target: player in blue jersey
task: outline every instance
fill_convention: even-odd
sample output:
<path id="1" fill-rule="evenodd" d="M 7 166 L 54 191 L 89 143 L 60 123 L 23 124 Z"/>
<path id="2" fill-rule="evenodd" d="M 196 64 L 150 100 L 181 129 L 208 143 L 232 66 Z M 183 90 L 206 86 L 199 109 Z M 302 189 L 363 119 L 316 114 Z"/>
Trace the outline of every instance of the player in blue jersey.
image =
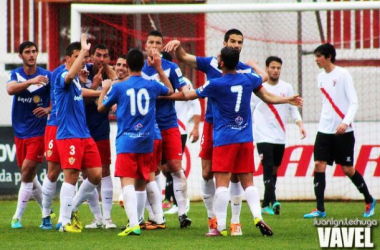
<path id="1" fill-rule="evenodd" d="M 49 106 L 50 98 L 49 94 L 51 79 L 51 73 L 36 64 L 38 53 L 38 49 L 35 43 L 28 41 L 19 45 L 19 57 L 23 62 L 23 66 L 11 71 L 9 80 L 7 83 L 7 91 L 9 95 L 13 95 L 12 118 L 12 123 L 15 138 L 17 163 L 21 171 L 21 185 L 19 190 L 17 208 L 11 223 L 11 228 L 22 228 L 21 221 L 24 211 L 31 196 L 39 203 L 42 208 L 42 192 L 41 185 L 36 176 L 37 164 L 42 163 L 44 147 L 44 135 L 47 116 L 51 109 Z"/>
<path id="2" fill-rule="evenodd" d="M 110 139 L 110 124 L 108 116 L 108 113 L 98 113 L 97 108 L 98 98 L 85 98 L 85 107 L 87 124 L 92 138 L 93 138 L 99 150 L 102 163 L 102 169 L 101 192 L 103 216 L 100 209 L 99 202 L 99 195 L 97 190 L 95 190 L 94 194 L 88 201 L 90 208 L 95 217 L 92 223 L 85 226 L 85 228 L 94 229 L 98 228 L 115 229 L 116 225 L 111 221 L 111 214 L 113 194 L 113 188 L 112 179 L 110 175 L 111 154 Z M 102 80 L 107 79 L 116 80 L 116 73 L 109 65 L 110 59 L 109 50 L 104 44 L 100 44 L 93 47 L 91 51 L 91 58 L 92 64 L 87 64 L 86 67 L 89 72 L 88 79 L 84 87 L 89 89 L 98 90 L 102 90 Z"/>
<path id="3" fill-rule="evenodd" d="M 187 216 L 186 212 L 187 190 L 187 181 L 182 166 L 181 136 L 178 127 L 177 118 L 173 100 L 163 99 L 158 99 L 156 105 L 157 112 L 156 117 L 157 123 L 161 132 L 162 140 L 162 158 L 166 163 L 167 172 L 170 172 L 173 177 L 173 184 L 175 191 L 175 195 L 178 205 L 178 211 L 180 226 L 180 228 L 185 228 L 191 225 L 191 220 Z M 175 63 L 162 59 L 162 67 L 170 81 L 173 88 L 180 91 L 179 95 L 182 95 L 181 90 L 186 84 L 183 79 L 181 70 L 179 68 Z M 152 57 L 152 49 L 158 50 L 160 54 L 163 47 L 163 35 L 158 31 L 155 30 L 148 33 L 145 47 L 148 57 Z M 143 78 L 152 79 L 157 79 L 158 75 L 156 69 L 148 64 L 148 61 L 146 61 L 142 71 Z"/>
<path id="4" fill-rule="evenodd" d="M 192 99 L 199 97 L 203 98 L 207 97 L 210 98 L 213 104 L 212 111 L 214 116 L 213 161 L 212 171 L 216 180 L 216 187 L 214 203 L 214 209 L 217 220 L 217 228 L 205 235 L 210 236 L 227 236 L 226 228 L 227 208 L 229 200 L 228 193 L 228 188 L 232 173 L 236 174 L 240 180 L 245 192 L 247 201 L 254 219 L 254 223 L 264 236 L 270 236 L 274 234 L 271 229 L 262 219 L 259 194 L 257 188 L 253 186 L 253 177 L 254 167 L 252 125 L 250 105 L 251 96 L 253 92 L 266 103 L 287 103 L 302 106 L 302 100 L 299 96 L 283 97 L 273 95 L 268 92 L 261 86 L 262 82 L 262 77 L 255 73 L 251 73 L 237 74 L 236 67 L 239 61 L 239 51 L 229 47 L 224 47 L 221 51 L 221 53 L 218 65 L 222 69 L 223 77 L 209 80 L 201 87 L 194 91 L 184 90 L 185 97 Z"/>
<path id="5" fill-rule="evenodd" d="M 117 109 L 116 113 L 118 126 L 118 130 L 116 138 L 116 149 L 117 157 L 115 165 L 115 176 L 121 177 L 122 190 L 124 202 L 124 207 L 129 220 L 129 226 L 118 236 L 136 235 L 140 235 L 140 227 L 138 219 L 137 204 L 137 198 L 135 188 L 142 181 L 146 182 L 150 179 L 151 169 L 155 127 L 155 106 L 157 97 L 161 95 L 169 95 L 174 92 L 169 80 L 166 76 L 161 64 L 159 53 L 155 50 L 150 52 L 151 57 L 148 58 L 148 64 L 155 68 L 159 78 L 165 85 L 155 80 L 150 80 L 144 79 L 141 75 L 141 71 L 144 65 L 143 53 L 136 49 L 132 49 L 127 56 L 127 60 L 129 67 L 129 76 L 128 80 L 114 84 L 110 87 L 110 81 L 104 81 L 102 93 L 99 100 L 98 110 L 104 112 L 113 105 L 117 104 Z M 164 224 L 163 219 L 161 214 L 161 218 L 154 218 Z"/>
<path id="6" fill-rule="evenodd" d="M 216 228 L 216 220 L 213 208 L 213 203 L 215 192 L 215 184 L 213 179 L 213 175 L 211 171 L 212 163 L 213 141 L 213 134 L 212 136 L 213 125 L 212 102 L 208 98 L 201 144 L 201 150 L 199 156 L 202 162 L 202 178 L 201 182 L 202 196 L 207 211 L 208 217 L 209 232 Z M 168 42 L 164 49 L 167 51 L 175 51 L 177 59 L 191 67 L 199 70 L 205 73 L 208 80 L 221 77 L 223 72 L 218 67 L 218 62 L 217 57 L 199 57 L 185 52 L 179 40 L 174 40 L 169 42 Z M 240 215 L 243 192 L 241 185 L 236 175 L 232 175 L 230 191 L 231 199 L 231 210 L 232 212 L 230 228 L 231 235 L 237 236 L 242 234 L 240 222 Z M 226 32 L 224 36 L 223 46 L 234 48 L 240 52 L 242 50 L 243 42 L 243 36 L 242 32 L 236 29 L 231 29 Z M 265 82 L 267 77 L 266 73 L 257 66 L 253 60 L 250 66 L 239 62 L 236 68 L 239 73 L 253 73 L 256 71 L 262 78 Z"/>
<path id="7" fill-rule="evenodd" d="M 60 213 L 62 225 L 60 229 L 61 232 L 67 232 L 80 233 L 83 227 L 78 218 L 78 206 L 91 195 L 101 180 L 101 162 L 98 149 L 87 128 L 82 91 L 81 83 L 85 83 L 87 79 L 78 76 L 85 64 L 85 56 L 90 47 L 86 40 L 86 35 L 82 33 L 81 43 L 76 42 L 69 45 L 66 49 L 66 66 L 55 83 L 55 96 L 56 102 L 58 127 L 56 141 L 60 157 L 60 161 L 64 174 L 64 181 L 61 188 L 60 199 L 61 200 Z M 75 195 L 75 186 L 78 179 L 80 170 L 86 172 L 87 177 L 84 181 Z"/>

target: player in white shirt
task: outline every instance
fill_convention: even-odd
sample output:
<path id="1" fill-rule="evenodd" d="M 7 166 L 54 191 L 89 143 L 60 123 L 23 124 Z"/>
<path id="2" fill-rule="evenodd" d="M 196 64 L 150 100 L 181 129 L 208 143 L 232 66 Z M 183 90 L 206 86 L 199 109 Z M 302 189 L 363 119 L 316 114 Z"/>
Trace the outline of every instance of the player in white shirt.
<path id="1" fill-rule="evenodd" d="M 366 207 L 363 216 L 366 218 L 374 215 L 376 201 L 370 194 L 366 184 L 362 176 L 353 166 L 355 137 L 354 134 L 353 122 L 358 106 L 358 102 L 356 93 L 351 75 L 347 70 L 335 65 L 336 52 L 333 45 L 326 43 L 318 47 L 314 50 L 315 60 L 319 68 L 325 69 L 317 76 L 317 85 L 321 92 L 322 96 L 322 109 L 317 136 L 314 147 L 314 159 L 315 163 L 314 176 L 314 189 L 317 201 L 317 208 L 310 213 L 304 215 L 304 218 L 309 218 L 326 217 L 324 205 L 324 193 L 326 185 L 325 174 L 326 166 L 335 163 L 341 165 L 343 171 L 363 195 L 365 199 Z"/>
<path id="2" fill-rule="evenodd" d="M 284 153 L 286 138 L 286 124 L 288 119 L 288 115 L 290 115 L 299 128 L 302 139 L 306 137 L 306 132 L 303 126 L 301 117 L 297 107 L 289 104 L 267 104 L 255 95 L 252 95 L 251 103 L 253 124 L 253 137 L 256 143 L 257 149 L 259 153 L 263 167 L 263 177 L 265 190 L 262 205 L 262 213 L 271 215 L 280 213 L 281 204 L 277 201 L 275 193 L 277 177 L 277 172 L 282 160 Z M 266 59 L 266 70 L 269 80 L 261 85 L 269 92 L 279 96 L 288 97 L 293 96 L 293 87 L 288 83 L 280 80 L 282 61 L 279 57 L 271 56 Z"/>

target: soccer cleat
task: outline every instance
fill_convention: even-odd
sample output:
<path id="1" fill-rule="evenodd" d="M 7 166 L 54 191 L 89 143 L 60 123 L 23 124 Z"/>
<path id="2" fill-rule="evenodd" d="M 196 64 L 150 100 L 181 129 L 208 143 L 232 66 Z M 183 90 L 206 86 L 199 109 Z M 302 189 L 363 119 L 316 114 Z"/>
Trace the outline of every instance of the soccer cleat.
<path id="1" fill-rule="evenodd" d="M 54 210 L 51 210 L 50 215 L 51 220 L 57 219 L 56 218 L 56 214 L 52 211 Z"/>
<path id="2" fill-rule="evenodd" d="M 271 236 L 273 235 L 273 231 L 272 230 L 263 220 L 259 218 L 255 218 L 254 223 L 257 229 L 258 228 L 260 230 L 263 236 Z"/>
<path id="3" fill-rule="evenodd" d="M 274 215 L 275 214 L 272 208 L 268 206 L 267 206 L 263 208 L 262 207 L 261 213 L 263 214 Z"/>
<path id="4" fill-rule="evenodd" d="M 139 236 L 141 234 L 140 225 L 136 225 L 135 227 L 131 228 L 127 227 L 124 231 L 118 234 L 118 236 L 122 236 L 133 235 Z"/>
<path id="5" fill-rule="evenodd" d="M 106 229 L 116 229 L 117 227 L 113 222 L 111 219 L 105 219 L 103 223 L 103 227 Z"/>
<path id="6" fill-rule="evenodd" d="M 323 212 L 316 209 L 315 209 L 313 210 L 311 211 L 313 212 L 306 214 L 304 214 L 303 218 L 325 218 L 326 216 L 326 212 Z"/>
<path id="7" fill-rule="evenodd" d="M 20 220 L 17 218 L 13 218 L 11 222 L 11 227 L 15 229 L 19 229 L 23 227 L 22 226 Z"/>
<path id="8" fill-rule="evenodd" d="M 42 228 L 44 230 L 49 230 L 53 229 L 53 225 L 51 223 L 51 218 L 50 216 L 46 216 L 48 217 L 42 218 L 42 225 L 41 223 L 40 228 Z"/>
<path id="9" fill-rule="evenodd" d="M 280 202 L 277 201 L 273 203 L 272 208 L 274 212 L 274 214 L 278 215 L 280 214 L 281 206 Z"/>
<path id="10" fill-rule="evenodd" d="M 186 214 L 183 214 L 179 216 L 180 228 L 185 228 L 191 225 L 192 222 L 190 218 L 188 218 Z"/>
<path id="11" fill-rule="evenodd" d="M 363 215 L 364 218 L 368 218 L 373 216 L 375 212 L 376 202 L 376 201 L 374 198 L 372 203 L 367 203 L 365 209 L 365 211 Z"/>
<path id="12" fill-rule="evenodd" d="M 169 209 L 171 206 L 171 202 L 165 199 L 162 203 L 162 208 L 165 209 Z"/>
<path id="13" fill-rule="evenodd" d="M 61 226 L 62 226 L 62 222 L 58 222 L 55 227 L 56 230 L 60 230 Z"/>
<path id="14" fill-rule="evenodd" d="M 76 233 L 81 233 L 82 231 L 82 230 L 78 228 L 78 227 L 70 223 L 67 224 L 63 226 L 61 225 L 60 229 L 58 230 L 61 232 Z"/>
<path id="15" fill-rule="evenodd" d="M 208 237 L 224 236 L 227 236 L 227 230 L 225 229 L 221 231 L 217 230 L 218 229 L 213 229 L 213 230 L 205 234 Z"/>
<path id="16" fill-rule="evenodd" d="M 71 220 L 73 225 L 80 229 L 81 230 L 83 230 L 83 224 L 80 219 L 79 216 L 79 211 L 74 211 L 76 212 L 72 212 Z"/>
<path id="17" fill-rule="evenodd" d="M 217 221 L 216 217 L 212 217 L 214 218 L 208 218 L 208 223 L 209 231 L 210 233 L 213 229 L 217 229 Z"/>
<path id="18" fill-rule="evenodd" d="M 91 221 L 93 222 L 85 226 L 86 229 L 99 229 L 104 227 L 104 225 L 102 221 L 94 219 L 95 220 Z"/>
<path id="19" fill-rule="evenodd" d="M 154 222 L 154 223 L 148 225 L 147 224 L 145 229 L 148 230 L 162 229 L 166 229 L 166 223 L 164 222 L 160 224 L 158 224 Z"/>
<path id="20" fill-rule="evenodd" d="M 177 205 L 173 205 L 170 209 L 164 212 L 164 214 L 177 214 L 178 212 L 178 206 Z"/>
<path id="21" fill-rule="evenodd" d="M 241 224 L 239 223 L 231 223 L 230 226 L 230 235 L 233 236 L 239 236 L 243 235 L 241 227 Z"/>

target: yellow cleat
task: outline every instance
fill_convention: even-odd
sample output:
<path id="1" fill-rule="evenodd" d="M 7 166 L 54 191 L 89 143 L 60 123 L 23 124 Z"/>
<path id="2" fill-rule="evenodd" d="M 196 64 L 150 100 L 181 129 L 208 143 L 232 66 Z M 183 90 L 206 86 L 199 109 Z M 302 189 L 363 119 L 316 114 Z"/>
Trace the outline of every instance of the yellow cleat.
<path id="1" fill-rule="evenodd" d="M 71 221 L 72 224 L 78 228 L 78 229 L 83 230 L 84 227 L 82 222 L 81 221 L 79 217 L 79 211 L 74 211 L 76 212 L 72 212 Z"/>
<path id="2" fill-rule="evenodd" d="M 82 230 L 78 228 L 74 225 L 70 223 L 66 224 L 65 226 L 61 226 L 59 231 L 61 232 L 76 233 L 81 233 L 82 231 Z"/>
<path id="3" fill-rule="evenodd" d="M 125 236 L 132 235 L 139 236 L 141 234 L 140 225 L 136 225 L 135 227 L 131 228 L 127 227 L 124 231 L 118 234 L 118 236 Z"/>

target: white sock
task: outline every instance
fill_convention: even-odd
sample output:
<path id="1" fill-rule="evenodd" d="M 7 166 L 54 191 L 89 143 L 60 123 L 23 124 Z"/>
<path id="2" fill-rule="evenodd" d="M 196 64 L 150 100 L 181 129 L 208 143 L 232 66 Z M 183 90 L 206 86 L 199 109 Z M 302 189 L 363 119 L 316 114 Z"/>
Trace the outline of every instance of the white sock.
<path id="1" fill-rule="evenodd" d="M 261 210 L 260 200 L 259 193 L 256 187 L 252 186 L 250 186 L 245 189 L 246 197 L 247 202 L 250 208 L 252 214 L 254 218 L 258 218 L 262 219 Z"/>
<path id="2" fill-rule="evenodd" d="M 42 213 L 42 217 L 44 218 L 50 215 L 51 211 L 51 207 L 54 196 L 55 195 L 57 182 L 51 182 L 47 176 L 46 176 L 43 182 L 42 189 L 42 208 L 43 206 Z"/>
<path id="3" fill-rule="evenodd" d="M 146 190 L 142 191 L 136 191 L 137 205 L 137 215 L 139 220 L 144 218 L 144 210 L 146 206 L 146 202 L 147 198 Z"/>
<path id="4" fill-rule="evenodd" d="M 87 198 L 87 199 L 90 209 L 94 216 L 97 221 L 102 221 L 103 219 L 103 218 L 100 207 L 99 198 L 99 194 L 97 189 L 95 188 L 91 195 Z"/>
<path id="5" fill-rule="evenodd" d="M 132 228 L 138 225 L 137 208 L 137 201 L 135 189 L 133 185 L 127 185 L 129 186 L 125 186 L 122 190 L 124 202 L 124 208 L 126 213 L 129 220 L 129 227 Z"/>
<path id="6" fill-rule="evenodd" d="M 214 201 L 214 210 L 216 215 L 217 221 L 217 229 L 220 231 L 225 230 L 226 228 L 227 211 L 228 205 L 229 200 L 228 189 L 227 187 L 220 187 L 216 189 Z"/>
<path id="7" fill-rule="evenodd" d="M 38 180 L 37 176 L 35 176 L 35 178 L 33 180 L 33 187 L 32 196 L 38 204 L 42 210 L 43 207 L 42 204 L 42 188 L 41 184 Z"/>
<path id="8" fill-rule="evenodd" d="M 105 220 L 110 219 L 111 219 L 111 215 L 113 196 L 113 187 L 112 180 L 111 176 L 107 176 L 101 179 L 101 191 L 102 203 L 103 213 L 103 217 Z"/>
<path id="9" fill-rule="evenodd" d="M 154 215 L 155 221 L 157 224 L 161 224 L 164 222 L 163 217 L 162 202 L 161 204 L 160 194 L 155 181 L 148 183 L 146 189 L 147 193 L 147 197 L 152 208 Z"/>
<path id="10" fill-rule="evenodd" d="M 60 209 L 60 216 L 62 224 L 62 226 L 64 226 L 69 223 L 70 223 L 73 206 L 73 200 L 75 193 L 75 186 L 65 182 L 63 182 L 60 193 L 60 204 L 61 202 Z"/>
<path id="11" fill-rule="evenodd" d="M 163 197 L 162 199 L 162 193 L 161 180 L 160 175 L 156 175 L 155 178 L 156 183 L 159 191 L 160 196 L 159 197 L 162 202 Z"/>
<path id="12" fill-rule="evenodd" d="M 18 195 L 18 201 L 16 211 L 14 216 L 12 217 L 15 218 L 16 218 L 21 221 L 22 216 L 26 208 L 28 202 L 31 196 L 33 188 L 33 182 L 29 182 L 29 183 L 22 182 L 20 186 L 19 192 Z"/>
<path id="13" fill-rule="evenodd" d="M 205 181 L 202 177 L 201 181 L 201 185 L 202 197 L 204 203 L 207 210 L 208 219 L 209 218 L 214 218 L 215 216 L 214 210 L 213 209 L 213 205 L 215 193 L 215 186 L 214 179 L 206 180 Z"/>
<path id="14" fill-rule="evenodd" d="M 178 205 L 178 216 L 186 213 L 187 192 L 187 181 L 185 176 L 183 170 L 181 170 L 175 173 L 172 173 L 174 194 Z"/>
<path id="15" fill-rule="evenodd" d="M 242 200 L 244 191 L 242 187 L 240 182 L 236 183 L 230 182 L 230 187 L 231 207 L 231 223 L 237 224 L 235 223 L 240 223 L 240 215 L 242 204 Z"/>
<path id="16" fill-rule="evenodd" d="M 93 184 L 87 179 L 85 179 L 81 185 L 79 189 L 75 195 L 73 201 L 73 211 L 77 211 L 79 206 L 87 199 L 92 195 L 94 190 L 94 189 L 98 186 Z"/>

